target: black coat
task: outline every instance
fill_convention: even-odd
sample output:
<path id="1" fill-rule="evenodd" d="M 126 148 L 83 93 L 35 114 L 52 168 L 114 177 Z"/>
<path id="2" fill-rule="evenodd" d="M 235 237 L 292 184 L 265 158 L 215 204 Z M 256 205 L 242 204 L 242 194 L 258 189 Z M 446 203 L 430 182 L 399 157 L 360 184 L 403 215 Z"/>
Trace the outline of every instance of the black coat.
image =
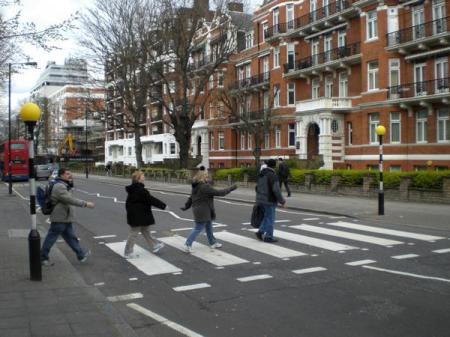
<path id="1" fill-rule="evenodd" d="M 155 222 L 152 211 L 151 206 L 154 206 L 161 209 L 166 209 L 166 204 L 158 199 L 152 196 L 142 183 L 132 183 L 134 184 L 125 187 L 128 194 L 126 201 L 127 221 L 129 225 L 133 227 L 144 226 L 148 226 L 154 224 Z"/>

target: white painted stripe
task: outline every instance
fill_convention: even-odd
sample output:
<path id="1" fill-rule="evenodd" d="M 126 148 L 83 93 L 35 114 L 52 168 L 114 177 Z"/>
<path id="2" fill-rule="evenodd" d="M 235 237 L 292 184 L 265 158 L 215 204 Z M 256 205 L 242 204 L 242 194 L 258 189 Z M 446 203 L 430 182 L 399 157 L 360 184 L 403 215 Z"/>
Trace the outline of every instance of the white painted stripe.
<path id="1" fill-rule="evenodd" d="M 203 336 L 181 325 L 169 320 L 166 318 L 141 306 L 135 303 L 131 303 L 127 304 L 128 307 L 137 311 L 144 315 L 153 319 L 160 323 L 165 325 L 187 337 L 203 337 Z"/>
<path id="2" fill-rule="evenodd" d="M 92 238 L 96 239 L 111 238 L 118 236 L 116 235 L 104 235 L 102 236 L 95 236 Z"/>
<path id="3" fill-rule="evenodd" d="M 293 273 L 298 274 L 303 274 L 327 270 L 327 268 L 321 267 L 310 267 L 312 268 L 307 268 L 295 270 L 292 270 Z"/>
<path id="4" fill-rule="evenodd" d="M 409 238 L 426 241 L 433 241 L 445 238 L 441 237 L 429 235 L 402 231 L 372 226 L 357 224 L 346 222 L 339 221 L 334 223 L 328 223 L 328 225 L 336 226 L 346 228 L 364 231 L 375 233 L 385 234 L 395 236 Z"/>
<path id="5" fill-rule="evenodd" d="M 445 248 L 447 249 L 443 249 L 435 250 L 432 252 L 441 254 L 444 253 L 448 253 L 450 252 L 450 248 Z"/>
<path id="6" fill-rule="evenodd" d="M 353 266 L 365 265 L 368 264 L 374 263 L 377 261 L 367 259 L 366 260 L 362 260 L 356 261 L 345 263 L 346 265 Z"/>
<path id="7" fill-rule="evenodd" d="M 302 219 L 305 221 L 320 220 L 320 218 L 304 218 L 306 219 Z"/>
<path id="8" fill-rule="evenodd" d="M 279 258 L 284 258 L 298 256 L 306 255 L 305 253 L 293 250 L 276 245 L 270 245 L 266 243 L 259 241 L 255 237 L 251 238 L 244 236 L 239 235 L 225 231 L 221 231 L 214 234 L 216 238 L 220 239 L 220 240 L 229 242 L 233 244 L 253 250 L 265 254 L 273 256 Z"/>
<path id="9" fill-rule="evenodd" d="M 140 256 L 138 258 L 128 259 L 126 260 L 147 275 L 156 275 L 170 273 L 181 272 L 182 270 L 175 266 L 167 262 L 158 256 L 150 253 L 141 247 L 135 244 L 134 248 L 134 252 Z M 114 243 L 107 243 L 106 246 L 107 246 L 116 253 L 124 258 L 124 250 L 126 242 L 116 242 Z"/>
<path id="10" fill-rule="evenodd" d="M 250 276 L 247 277 L 237 278 L 238 281 L 243 282 L 248 282 L 258 280 L 268 279 L 272 278 L 272 276 L 268 274 L 262 274 L 258 275 Z"/>
<path id="11" fill-rule="evenodd" d="M 176 292 L 188 291 L 198 289 L 211 287 L 211 285 L 207 283 L 198 283 L 200 284 L 195 284 L 191 285 L 174 287 L 173 290 L 178 291 Z"/>
<path id="12" fill-rule="evenodd" d="M 239 264 L 243 263 L 247 263 L 248 261 L 239 257 L 229 254 L 225 252 L 221 249 L 216 249 L 212 250 L 209 246 L 204 245 L 194 241 L 193 247 L 193 251 L 189 254 L 201 259 L 216 266 L 225 266 Z M 186 239 L 180 236 L 176 235 L 175 236 L 159 238 L 159 240 L 163 242 L 168 245 L 180 250 L 184 251 L 185 243 Z"/>
<path id="13" fill-rule="evenodd" d="M 102 286 L 106 283 L 102 282 L 98 282 L 100 283 L 94 283 L 94 286 Z"/>
<path id="14" fill-rule="evenodd" d="M 129 281 L 136 281 L 139 279 L 135 277 L 133 278 L 129 278 Z"/>
<path id="15" fill-rule="evenodd" d="M 130 294 L 114 296 L 107 297 L 108 300 L 112 302 L 124 301 L 129 300 L 135 299 L 142 298 L 144 297 L 142 293 L 132 293 Z"/>
<path id="16" fill-rule="evenodd" d="M 311 232 L 327 235 L 358 241 L 379 245 L 386 246 L 398 245 L 404 243 L 399 241 L 381 238 L 364 235 L 336 230 L 320 227 L 302 224 L 303 225 L 299 225 L 289 226 L 292 228 L 298 229 Z"/>
<path id="17" fill-rule="evenodd" d="M 172 229 L 169 231 L 173 232 L 182 231 L 192 230 L 192 227 L 183 227 L 185 228 L 180 228 Z"/>
<path id="18" fill-rule="evenodd" d="M 284 223 L 291 222 L 291 220 L 275 220 L 275 223 Z M 249 222 L 244 222 L 241 224 L 246 225 L 252 224 Z"/>
<path id="19" fill-rule="evenodd" d="M 416 254 L 405 254 L 401 255 L 391 256 L 391 258 L 396 259 L 405 259 L 412 258 L 420 256 Z"/>
<path id="20" fill-rule="evenodd" d="M 387 269 L 379 268 L 371 266 L 363 266 L 363 268 L 371 269 L 372 270 L 383 271 L 389 273 L 401 275 L 414 277 L 422 279 L 437 280 L 435 281 L 449 282 L 450 284 L 450 279 L 447 279 L 436 277 L 422 275 L 410 273 L 398 271 Z"/>
<path id="21" fill-rule="evenodd" d="M 335 242 L 330 241 L 301 235 L 283 231 L 278 230 L 274 230 L 274 236 L 277 238 L 283 239 L 300 243 L 315 247 L 333 251 L 341 251 L 346 250 L 357 249 L 357 247 L 342 244 Z M 246 230 L 255 232 L 258 229 L 248 229 Z"/>

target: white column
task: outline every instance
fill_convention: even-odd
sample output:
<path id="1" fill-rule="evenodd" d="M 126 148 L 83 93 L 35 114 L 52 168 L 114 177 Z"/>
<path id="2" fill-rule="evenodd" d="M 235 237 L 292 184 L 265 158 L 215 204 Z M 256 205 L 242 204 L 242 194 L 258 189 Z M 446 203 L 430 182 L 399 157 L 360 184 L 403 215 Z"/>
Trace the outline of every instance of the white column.
<path id="1" fill-rule="evenodd" d="M 300 145 L 300 149 L 296 149 L 296 155 L 297 153 L 299 159 L 307 159 L 307 133 L 306 126 L 304 121 L 300 119 L 300 120 L 297 121 L 297 141 L 299 141 Z"/>
<path id="2" fill-rule="evenodd" d="M 201 153 L 203 157 L 202 158 L 202 165 L 206 167 L 208 170 L 209 166 L 209 144 L 208 133 L 206 130 L 201 133 Z"/>
<path id="3" fill-rule="evenodd" d="M 333 169 L 332 154 L 332 147 L 331 124 L 331 116 L 327 115 L 320 117 L 320 124 L 319 147 L 319 153 L 323 158 L 324 164 L 323 169 Z"/>

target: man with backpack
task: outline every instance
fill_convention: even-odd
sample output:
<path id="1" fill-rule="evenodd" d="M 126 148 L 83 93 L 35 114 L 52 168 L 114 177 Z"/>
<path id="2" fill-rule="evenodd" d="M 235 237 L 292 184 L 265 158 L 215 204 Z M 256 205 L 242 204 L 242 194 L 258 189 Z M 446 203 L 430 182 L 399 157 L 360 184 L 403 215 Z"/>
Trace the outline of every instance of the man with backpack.
<path id="1" fill-rule="evenodd" d="M 275 220 L 275 212 L 277 204 L 281 204 L 285 209 L 287 206 L 286 202 L 281 193 L 277 176 L 275 173 L 276 162 L 273 158 L 266 161 L 267 167 L 260 172 L 258 176 L 256 190 L 256 203 L 264 209 L 264 215 L 259 230 L 255 233 L 257 238 L 265 242 L 274 243 L 279 241 L 273 237 L 273 227 Z"/>
<path id="2" fill-rule="evenodd" d="M 284 183 L 287 192 L 287 196 L 290 197 L 291 193 L 290 189 L 288 185 L 288 181 L 290 173 L 290 169 L 286 163 L 284 163 L 283 158 L 280 157 L 278 160 L 279 161 L 278 170 L 278 175 L 280 187 L 280 191 L 282 186 Z"/>
<path id="3" fill-rule="evenodd" d="M 89 251 L 85 251 L 81 248 L 77 237 L 74 232 L 72 224 L 73 220 L 73 206 L 81 207 L 94 208 L 94 203 L 77 199 L 73 197 L 72 193 L 73 183 L 72 173 L 68 169 L 62 168 L 58 170 L 58 176 L 51 188 L 51 200 L 52 208 L 50 216 L 50 227 L 42 247 L 41 254 L 41 261 L 43 265 L 49 265 L 49 253 L 52 247 L 60 235 L 61 235 L 66 242 L 75 253 L 80 262 L 85 262 L 90 253 Z"/>

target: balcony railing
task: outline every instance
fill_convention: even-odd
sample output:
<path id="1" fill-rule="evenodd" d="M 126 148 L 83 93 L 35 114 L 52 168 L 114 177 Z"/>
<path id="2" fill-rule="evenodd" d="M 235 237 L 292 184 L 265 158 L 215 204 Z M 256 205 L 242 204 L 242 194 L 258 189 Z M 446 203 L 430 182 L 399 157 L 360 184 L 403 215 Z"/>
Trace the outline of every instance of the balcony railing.
<path id="1" fill-rule="evenodd" d="M 331 98 L 327 98 L 321 97 L 323 98 L 314 99 L 303 101 L 297 102 L 297 106 L 296 111 L 301 112 L 305 112 L 319 110 L 344 110 L 352 108 L 352 102 L 350 98 L 337 98 L 335 97 Z"/>
<path id="2" fill-rule="evenodd" d="M 265 72 L 254 76 L 240 80 L 236 81 L 232 87 L 232 89 L 243 89 L 248 88 L 267 83 L 270 81 L 270 72 Z"/>
<path id="3" fill-rule="evenodd" d="M 299 17 L 295 19 L 295 29 L 300 28 L 315 22 L 326 18 L 330 16 L 341 12 L 348 8 L 352 8 L 352 3 L 356 1 L 353 0 L 338 0 L 316 10 L 312 11 L 309 13 Z"/>
<path id="4" fill-rule="evenodd" d="M 409 42 L 411 41 L 433 36 L 441 33 L 448 32 L 448 27 L 450 27 L 450 17 L 443 18 L 427 22 L 426 23 L 413 26 L 390 33 L 387 34 L 387 46 L 390 47 L 400 44 Z"/>
<path id="5" fill-rule="evenodd" d="M 279 23 L 268 28 L 264 33 L 264 35 L 265 39 L 269 39 L 280 34 L 283 34 L 287 32 L 287 24 L 285 23 Z M 293 28 L 294 27 L 290 28 L 293 29 Z"/>
<path id="6" fill-rule="evenodd" d="M 450 77 L 446 77 L 448 78 L 443 78 L 426 81 L 422 81 L 388 87 L 388 99 L 395 99 L 410 98 L 441 94 L 448 94 L 449 92 Z"/>
<path id="7" fill-rule="evenodd" d="M 290 71 L 295 71 L 309 68 L 314 66 L 341 59 L 343 58 L 360 54 L 360 43 L 358 42 L 343 47 L 339 47 L 328 51 L 317 54 L 301 59 L 297 61 L 295 66 L 295 68 L 293 62 L 284 64 L 284 72 L 287 73 Z"/>
<path id="8" fill-rule="evenodd" d="M 238 116 L 239 120 L 251 121 L 262 120 L 266 119 L 269 115 L 270 111 L 270 109 L 263 109 L 259 110 L 246 112 L 243 112 L 242 115 Z"/>

